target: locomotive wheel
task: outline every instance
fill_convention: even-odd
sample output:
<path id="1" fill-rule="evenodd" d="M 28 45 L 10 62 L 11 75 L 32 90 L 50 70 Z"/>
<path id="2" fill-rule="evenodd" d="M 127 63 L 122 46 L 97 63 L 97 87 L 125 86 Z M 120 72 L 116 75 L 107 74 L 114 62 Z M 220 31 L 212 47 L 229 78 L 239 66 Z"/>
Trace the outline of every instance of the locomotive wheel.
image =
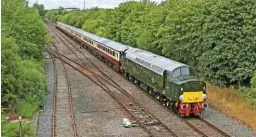
<path id="1" fill-rule="evenodd" d="M 149 94 L 152 95 L 152 90 L 149 90 Z"/>
<path id="2" fill-rule="evenodd" d="M 134 82 L 136 85 L 140 85 L 140 81 L 137 79 L 135 79 Z"/>
<path id="3" fill-rule="evenodd" d="M 159 92 L 155 92 L 154 97 L 155 99 L 160 101 L 161 96 L 160 96 Z"/>
<path id="4" fill-rule="evenodd" d="M 128 80 L 129 78 L 129 73 L 125 72 L 124 74 L 126 79 Z"/>
<path id="5" fill-rule="evenodd" d="M 168 107 L 169 109 L 170 104 L 168 100 L 166 103 L 167 108 Z"/>
<path id="6" fill-rule="evenodd" d="M 134 81 L 134 77 L 129 75 L 129 79 L 132 83 Z"/>

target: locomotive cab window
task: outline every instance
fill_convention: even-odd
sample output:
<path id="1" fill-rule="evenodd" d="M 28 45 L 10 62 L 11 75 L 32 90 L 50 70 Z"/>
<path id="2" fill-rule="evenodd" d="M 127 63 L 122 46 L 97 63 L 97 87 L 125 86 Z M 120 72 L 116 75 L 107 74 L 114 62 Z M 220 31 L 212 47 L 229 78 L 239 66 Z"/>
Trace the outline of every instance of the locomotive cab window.
<path id="1" fill-rule="evenodd" d="M 175 69 L 172 73 L 172 76 L 173 78 L 176 77 L 183 75 L 190 75 L 190 72 L 189 67 L 183 67 Z"/>
<path id="2" fill-rule="evenodd" d="M 180 68 L 178 70 L 177 68 L 174 72 L 173 70 L 172 77 L 177 77 L 181 75 Z"/>
<path id="3" fill-rule="evenodd" d="M 167 73 L 166 72 L 168 81 L 172 81 L 172 79 L 179 76 L 190 75 L 191 75 L 191 72 L 189 71 L 191 71 L 189 67 L 183 67 L 175 69 L 172 73 L 168 72 Z"/>

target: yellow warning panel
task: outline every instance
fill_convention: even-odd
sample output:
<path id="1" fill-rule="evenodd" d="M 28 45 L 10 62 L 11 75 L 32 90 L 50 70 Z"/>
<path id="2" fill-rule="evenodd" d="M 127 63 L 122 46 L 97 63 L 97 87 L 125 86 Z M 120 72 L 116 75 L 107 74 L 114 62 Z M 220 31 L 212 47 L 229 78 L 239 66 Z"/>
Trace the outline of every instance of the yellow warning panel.
<path id="1" fill-rule="evenodd" d="M 183 93 L 184 99 L 182 101 L 183 103 L 187 103 L 202 102 L 203 100 L 203 96 L 202 98 L 203 92 L 201 91 L 196 91 L 194 92 L 185 92 Z"/>

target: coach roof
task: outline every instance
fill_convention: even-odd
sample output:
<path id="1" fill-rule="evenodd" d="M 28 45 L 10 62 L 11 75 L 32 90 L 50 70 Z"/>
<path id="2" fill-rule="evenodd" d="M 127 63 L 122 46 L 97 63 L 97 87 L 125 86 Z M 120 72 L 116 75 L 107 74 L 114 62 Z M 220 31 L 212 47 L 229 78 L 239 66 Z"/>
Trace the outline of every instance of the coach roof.
<path id="1" fill-rule="evenodd" d="M 60 22 L 57 22 L 60 24 L 67 27 L 72 30 L 76 32 L 93 40 L 98 42 L 99 43 L 111 48 L 117 51 L 123 52 L 130 47 L 127 47 L 129 46 L 113 41 L 106 38 L 101 37 L 88 32 L 77 28 Z"/>

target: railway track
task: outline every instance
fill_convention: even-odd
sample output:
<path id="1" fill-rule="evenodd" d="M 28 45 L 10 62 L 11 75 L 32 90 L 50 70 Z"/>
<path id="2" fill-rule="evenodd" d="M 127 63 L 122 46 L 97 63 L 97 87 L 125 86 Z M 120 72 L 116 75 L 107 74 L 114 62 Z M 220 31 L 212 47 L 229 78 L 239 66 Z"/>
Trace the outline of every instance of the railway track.
<path id="1" fill-rule="evenodd" d="M 216 136 L 220 136 L 229 137 L 229 135 L 216 127 L 203 119 L 199 117 L 197 118 L 193 118 L 189 119 L 179 118 L 186 122 L 187 126 L 188 125 L 195 131 L 201 135 L 205 137 Z M 72 47 L 84 57 L 91 62 L 92 65 L 96 67 L 96 69 L 106 77 L 106 78 L 99 76 L 97 77 L 104 78 L 105 80 L 107 79 L 112 83 L 112 87 L 113 86 L 117 89 L 121 91 L 125 90 L 118 84 L 113 80 L 106 74 L 92 61 L 83 53 L 75 46 L 68 40 L 64 40 L 63 40 L 60 35 L 58 34 L 59 39 L 61 39 L 64 41 L 65 41 L 66 45 L 72 45 Z M 81 59 L 79 59 L 81 63 L 85 66 L 85 65 Z M 125 94 L 131 95 L 130 94 L 126 92 Z M 172 111 L 168 110 L 169 112 L 173 113 Z M 161 105 L 163 107 L 166 109 L 168 109 L 167 108 Z M 159 103 L 161 104 L 158 100 L 157 103 Z M 145 94 L 149 96 L 151 95 L 147 94 Z M 80 58 L 77 56 L 76 54 L 77 58 Z M 99 73 L 95 73 L 96 75 Z M 155 98 L 154 100 L 156 101 Z M 119 75 L 121 75 L 120 73 Z M 73 52 L 74 54 L 74 51 Z M 123 75 L 122 76 L 123 78 Z"/>
<path id="2" fill-rule="evenodd" d="M 92 81 L 97 85 L 99 86 L 108 93 L 122 106 L 131 114 L 136 121 L 135 124 L 134 122 L 135 126 L 137 121 L 139 125 L 140 125 L 152 136 L 166 136 L 175 137 L 178 136 L 163 124 L 155 117 L 146 110 L 144 109 L 142 105 L 137 102 L 131 95 L 124 90 L 120 88 L 120 86 L 115 85 L 116 83 L 109 81 L 109 79 L 103 76 L 98 74 L 85 66 L 78 63 L 70 59 L 64 55 L 50 49 L 47 50 L 52 53 L 55 57 L 60 58 L 62 58 L 64 62 L 68 64 L 72 67 L 80 72 Z M 70 49 L 76 56 L 80 61 L 81 62 L 83 62 L 73 50 L 69 47 Z M 60 39 L 60 37 L 57 38 Z"/>
<path id="3" fill-rule="evenodd" d="M 52 54 L 48 52 L 48 53 L 50 56 L 53 62 L 54 72 L 54 89 L 53 98 L 52 113 L 52 137 L 55 137 L 55 120 L 56 106 L 56 101 L 57 87 L 57 73 L 55 58 Z"/>
<path id="4" fill-rule="evenodd" d="M 56 134 L 56 116 L 57 118 L 56 113 L 59 110 L 55 110 L 59 108 L 57 108 L 57 103 L 58 85 L 57 70 L 56 61 L 54 55 L 50 52 L 48 52 L 51 57 L 53 61 L 54 71 L 54 95 L 53 99 L 52 116 L 52 137 L 59 136 L 57 132 Z M 65 75 L 66 81 L 68 92 L 67 91 L 68 96 L 68 100 L 69 114 L 68 116 L 71 118 L 72 124 L 72 131 L 73 131 L 72 135 L 75 137 L 79 136 L 77 135 L 75 119 L 73 111 L 72 99 L 72 95 L 70 85 L 69 79 L 68 77 L 66 68 L 64 63 L 62 59 L 63 58 L 59 58 L 63 67 Z M 57 49 L 55 50 L 58 50 L 56 46 L 53 46 Z M 60 136 L 62 136 L 61 134 Z"/>
<path id="5" fill-rule="evenodd" d="M 199 132 L 201 132 L 200 134 L 206 137 L 230 137 L 230 135 L 229 135 L 223 131 L 218 128 L 207 121 L 199 117 L 195 117 L 197 118 L 189 118 L 185 120 L 187 123 L 188 124 L 193 128 Z"/>

